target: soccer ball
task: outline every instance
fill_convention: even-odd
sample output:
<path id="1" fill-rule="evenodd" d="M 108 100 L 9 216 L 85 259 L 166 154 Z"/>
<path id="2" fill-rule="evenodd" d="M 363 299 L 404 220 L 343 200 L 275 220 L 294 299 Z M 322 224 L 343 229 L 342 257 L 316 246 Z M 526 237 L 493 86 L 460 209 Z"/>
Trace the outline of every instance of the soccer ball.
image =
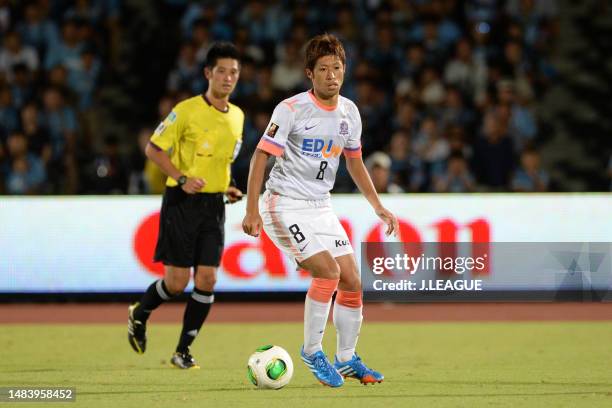
<path id="1" fill-rule="evenodd" d="M 289 383 L 293 374 L 293 363 L 291 358 L 287 351 L 278 346 L 270 345 L 265 345 L 257 349 L 250 357 L 248 361 L 248 370 L 247 375 L 250 381 L 259 389 L 280 389 Z"/>

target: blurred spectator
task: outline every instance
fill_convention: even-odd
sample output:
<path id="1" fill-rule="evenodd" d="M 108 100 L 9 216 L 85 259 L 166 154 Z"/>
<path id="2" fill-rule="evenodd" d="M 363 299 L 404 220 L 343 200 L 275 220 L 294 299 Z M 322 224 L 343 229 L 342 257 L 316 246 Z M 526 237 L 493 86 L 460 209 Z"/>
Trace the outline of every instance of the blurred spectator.
<path id="1" fill-rule="evenodd" d="M 35 87 L 31 73 L 25 64 L 18 64 L 13 67 L 13 80 L 11 84 L 11 90 L 13 106 L 20 110 L 22 106 L 33 98 L 35 94 Z"/>
<path id="2" fill-rule="evenodd" d="M 0 29 L 4 45 L 0 50 L 0 140 L 19 129 L 19 117 L 41 117 L 22 125 L 31 154 L 42 159 L 48 178 L 42 192 L 90 191 L 86 176 L 79 187 L 79 171 L 85 176 L 100 156 L 93 149 L 110 149 L 101 134 L 117 135 L 120 150 L 132 149 L 133 166 L 123 174 L 127 179 L 144 172 L 145 164 L 135 158 L 141 154 L 133 129 L 152 126 L 150 98 L 159 98 L 159 115 L 164 118 L 175 103 L 201 92 L 205 85 L 202 70 L 203 59 L 212 41 L 233 40 L 243 55 L 240 79 L 233 100 L 246 110 L 242 151 L 233 168 L 238 184 L 245 186 L 249 160 L 273 107 L 284 97 L 310 87 L 303 73 L 301 48 L 312 35 L 327 31 L 336 33 L 344 43 L 348 62 L 342 94 L 357 102 L 363 121 L 362 143 L 364 156 L 383 149 L 391 153 L 391 180 L 407 191 L 436 191 L 437 182 L 448 175 L 459 153 L 473 166 L 474 176 L 488 189 L 511 189 L 514 155 L 548 135 L 549 124 L 539 115 L 539 101 L 557 75 L 552 63 L 558 35 L 558 6 L 555 0 L 462 1 L 449 0 L 326 2 L 243 0 L 225 2 L 166 0 L 159 4 L 115 0 L 23 1 L 0 0 Z M 336 191 L 353 191 L 354 186 L 343 163 L 337 173 Z M 130 192 L 147 192 L 143 176 L 129 187 Z M 120 19 L 123 7 L 136 13 Z M 166 90 L 148 85 L 166 81 Z M 160 60 L 149 69 L 141 61 Z M 161 25 L 169 27 L 159 37 Z M 172 26 L 180 28 L 176 39 Z M 178 51 L 175 44 L 186 43 Z M 16 167 L 23 170 L 23 159 Z"/>
<path id="3" fill-rule="evenodd" d="M 68 20 L 63 24 L 62 31 L 62 37 L 58 42 L 51 44 L 51 46 L 46 54 L 44 67 L 48 70 L 57 65 L 64 65 L 68 67 L 78 64 L 83 46 L 83 44 L 79 36 L 79 28 L 76 20 Z"/>
<path id="4" fill-rule="evenodd" d="M 488 113 L 485 117 L 482 132 L 482 136 L 476 140 L 474 148 L 473 167 L 477 180 L 489 189 L 499 190 L 508 188 L 511 173 L 513 169 L 514 162 L 513 155 L 513 145 L 512 141 L 498 121 L 497 116 L 493 113 Z"/>
<path id="5" fill-rule="evenodd" d="M 34 155 L 28 152 L 27 140 L 23 134 L 19 133 L 14 133 L 7 139 L 8 167 L 6 174 L 5 188 L 8 194 L 31 194 L 40 193 L 46 176 L 42 161 Z"/>
<path id="6" fill-rule="evenodd" d="M 364 57 L 372 64 L 379 66 L 395 66 L 401 58 L 401 52 L 397 45 L 392 26 L 383 25 L 376 28 L 376 36 L 365 52 Z"/>
<path id="7" fill-rule="evenodd" d="M 100 21 L 103 10 L 102 8 L 102 4 L 100 1 L 82 0 L 75 0 L 73 6 L 68 9 L 64 14 L 64 18 L 69 19 L 76 19 L 80 20 L 85 21 L 92 25 L 97 25 Z"/>
<path id="8" fill-rule="evenodd" d="M 12 17 L 12 13 L 10 5 L 8 0 L 0 0 L 0 34 L 3 35 L 8 31 L 11 26 Z"/>
<path id="9" fill-rule="evenodd" d="M 514 191 L 525 192 L 543 192 L 548 190 L 549 180 L 549 176 L 540 166 L 540 158 L 538 152 L 534 149 L 526 148 L 521 155 L 521 166 L 515 173 L 512 182 L 512 188 Z"/>
<path id="10" fill-rule="evenodd" d="M 365 163 L 375 188 L 378 193 L 400 193 L 404 192 L 402 188 L 396 184 L 392 182 L 390 178 L 391 174 L 390 170 L 391 168 L 391 158 L 385 153 L 378 151 L 373 153 L 366 159 Z"/>
<path id="11" fill-rule="evenodd" d="M 24 20 L 18 23 L 17 30 L 19 32 L 24 43 L 36 48 L 42 58 L 49 50 L 55 47 L 60 40 L 59 31 L 55 22 L 45 18 L 44 13 L 37 1 L 31 1 L 25 6 L 24 15 Z"/>
<path id="12" fill-rule="evenodd" d="M 144 152 L 154 130 L 150 128 L 143 128 L 138 132 L 137 147 L 130 156 L 129 165 L 129 179 L 128 194 L 161 194 L 164 190 L 167 177 L 158 166 L 145 156 Z"/>
<path id="13" fill-rule="evenodd" d="M 519 22 L 524 28 L 524 39 L 527 44 L 534 45 L 539 39 L 541 35 L 540 30 L 541 24 L 543 20 L 553 20 L 558 14 L 558 6 L 556 0 L 508 0 L 506 4 L 506 11 L 510 17 Z"/>
<path id="14" fill-rule="evenodd" d="M 441 104 L 445 97 L 445 89 L 438 72 L 434 67 L 431 66 L 424 68 L 420 76 L 418 87 L 419 91 L 419 98 L 421 102 L 429 107 L 434 107 Z"/>
<path id="15" fill-rule="evenodd" d="M 162 97 L 158 103 L 158 109 L 157 111 L 159 122 L 163 121 L 171 112 L 176 103 L 178 103 L 171 95 L 167 94 Z"/>
<path id="16" fill-rule="evenodd" d="M 419 191 L 424 181 L 423 169 L 421 160 L 412 152 L 411 146 L 410 135 L 408 131 L 400 129 L 394 132 L 391 138 L 389 149 L 389 153 L 391 160 L 391 180 L 406 190 L 413 192 Z"/>
<path id="17" fill-rule="evenodd" d="M 237 187 L 242 191 L 246 191 L 246 184 L 248 177 L 250 161 L 251 156 L 263 134 L 264 134 L 270 120 L 271 111 L 255 108 L 254 113 L 245 120 L 242 145 L 239 153 L 232 165 L 232 174 L 237 183 Z"/>
<path id="18" fill-rule="evenodd" d="M 448 141 L 451 154 L 459 154 L 467 160 L 469 161 L 473 155 L 472 145 L 466 143 L 465 136 L 464 128 L 458 125 L 452 125 L 445 128 L 445 132 Z"/>
<path id="19" fill-rule="evenodd" d="M 52 153 L 51 141 L 48 133 L 41 123 L 42 119 L 38 107 L 34 102 L 30 102 L 23 107 L 21 111 L 21 126 L 23 135 L 26 137 L 28 144 L 28 150 L 41 159 L 44 166 L 47 167 L 51 161 Z M 48 173 L 51 176 L 52 171 Z"/>
<path id="20" fill-rule="evenodd" d="M 420 43 L 411 43 L 406 48 L 404 57 L 399 64 L 400 68 L 401 75 L 407 79 L 412 79 L 416 78 L 421 71 L 425 65 L 425 51 Z"/>
<path id="21" fill-rule="evenodd" d="M 173 71 L 169 74 L 167 88 L 171 91 L 187 91 L 193 94 L 197 94 L 202 93 L 205 87 L 205 80 L 203 74 L 203 67 L 197 61 L 194 46 L 190 43 L 186 43 L 181 46 L 179 58 Z"/>
<path id="22" fill-rule="evenodd" d="M 464 38 L 459 41 L 456 45 L 454 58 L 446 65 L 444 73 L 444 78 L 447 83 L 456 86 L 464 93 L 474 98 L 481 99 L 485 91 L 487 74 L 487 68 L 483 60 L 476 59 L 472 54 L 472 48 L 469 40 Z"/>
<path id="23" fill-rule="evenodd" d="M 453 41 L 443 38 L 441 35 L 439 18 L 435 16 L 425 16 L 421 26 L 422 32 L 417 34 L 417 36 L 413 38 L 413 40 L 422 41 L 426 53 L 426 62 L 432 65 L 437 65 L 443 62 L 447 55 L 449 50 L 449 48 Z M 420 27 L 417 23 L 417 29 Z"/>
<path id="24" fill-rule="evenodd" d="M 200 19 L 195 21 L 193 27 L 191 40 L 193 45 L 195 49 L 195 57 L 198 64 L 204 66 L 206 55 L 210 47 L 213 42 L 211 37 L 209 28 L 206 21 Z"/>
<path id="25" fill-rule="evenodd" d="M 69 93 L 70 91 L 68 87 L 68 71 L 66 67 L 61 65 L 58 65 L 48 71 L 47 79 L 48 85 L 55 87 L 59 89 L 65 94 Z"/>
<path id="26" fill-rule="evenodd" d="M 515 90 L 514 85 L 511 81 L 503 80 L 497 84 L 499 102 L 502 106 L 506 106 L 509 110 L 510 114 L 508 132 L 513 141 L 515 148 L 520 151 L 536 136 L 537 130 L 535 119 L 530 111 L 526 107 L 519 104 L 515 95 Z"/>
<path id="27" fill-rule="evenodd" d="M 466 107 L 462 95 L 458 89 L 453 87 L 447 87 L 445 97 L 443 104 L 439 110 L 439 120 L 442 126 L 452 125 L 456 125 L 464 128 L 471 129 L 472 126 L 475 119 L 473 111 Z"/>
<path id="28" fill-rule="evenodd" d="M 427 117 L 422 122 L 419 130 L 413 144 L 413 148 L 417 155 L 424 163 L 427 167 L 426 171 L 431 174 L 435 172 L 441 166 L 448 156 L 450 151 L 448 142 L 440 133 L 436 120 L 432 117 Z"/>
<path id="29" fill-rule="evenodd" d="M 269 38 L 268 35 L 267 28 L 268 22 L 265 17 L 266 8 L 262 0 L 248 0 L 246 6 L 242 8 L 242 10 L 238 17 L 238 22 L 240 26 L 247 28 L 250 40 L 255 44 L 260 45 L 264 45 Z"/>
<path id="30" fill-rule="evenodd" d="M 4 47 L 0 52 L 0 70 L 4 72 L 9 81 L 13 79 L 13 70 L 16 65 L 23 64 L 32 72 L 36 72 L 38 70 L 39 62 L 37 53 L 34 48 L 22 44 L 20 36 L 17 32 L 8 32 L 4 38 Z"/>
<path id="31" fill-rule="evenodd" d="M 284 47 L 284 51 L 281 57 L 274 66 L 272 74 L 272 86 L 278 91 L 290 93 L 295 93 L 304 81 L 304 69 L 301 57 L 299 53 L 299 48 L 294 42 L 287 42 Z"/>
<path id="32" fill-rule="evenodd" d="M 262 64 L 267 61 L 265 61 L 265 55 L 264 50 L 261 45 L 253 42 L 249 36 L 249 31 L 244 27 L 240 27 L 236 29 L 235 34 L 234 43 L 241 55 L 251 58 L 258 64 Z"/>
<path id="33" fill-rule="evenodd" d="M 129 173 L 125 159 L 120 155 L 118 139 L 112 136 L 108 136 L 105 140 L 103 152 L 96 156 L 88 172 L 88 180 L 85 186 L 86 192 L 97 194 L 125 194 L 127 190 L 128 177 Z"/>
<path id="34" fill-rule="evenodd" d="M 240 77 L 233 94 L 233 97 L 238 105 L 244 106 L 247 111 L 254 108 L 251 97 L 256 94 L 258 89 L 257 76 L 257 68 L 254 60 L 248 56 L 243 58 L 241 62 Z"/>
<path id="35" fill-rule="evenodd" d="M 76 94 L 78 103 L 77 104 L 79 111 L 85 111 L 91 109 L 94 103 L 94 98 L 95 92 L 102 67 L 101 63 L 95 54 L 94 50 L 90 47 L 85 47 L 82 52 L 79 61 L 70 67 L 68 75 L 68 84 L 71 90 Z"/>
<path id="36" fill-rule="evenodd" d="M 385 113 L 381 106 L 377 102 L 376 89 L 375 84 L 372 79 L 368 78 L 358 79 L 356 90 L 357 94 L 356 103 L 359 108 L 361 116 L 363 129 L 362 133 L 368 136 L 362 139 L 362 145 L 366 154 L 374 151 L 383 149 L 387 142 L 388 133 L 386 130 L 388 124 L 382 122 Z"/>
<path id="37" fill-rule="evenodd" d="M 74 154 L 76 146 L 76 138 L 78 127 L 75 110 L 66 104 L 60 89 L 52 87 L 45 89 L 43 96 L 43 103 L 44 107 L 43 112 L 44 122 L 50 134 L 54 158 L 58 158 L 66 154 Z"/>
<path id="38" fill-rule="evenodd" d="M 393 128 L 397 130 L 402 129 L 410 132 L 410 134 L 416 133 L 418 129 L 418 113 L 416 108 L 414 104 L 408 99 L 401 99 L 398 103 L 393 120 Z"/>
<path id="39" fill-rule="evenodd" d="M 232 40 L 232 29 L 228 23 L 224 19 L 217 15 L 217 11 L 213 4 L 208 4 L 204 2 L 190 2 L 190 3 L 182 18 L 180 23 L 184 38 L 187 39 L 192 38 L 192 30 L 195 22 L 200 20 L 209 21 L 209 28 L 213 39 L 220 41 L 228 41 Z"/>
<path id="40" fill-rule="evenodd" d="M 448 158 L 447 168 L 445 172 L 439 175 L 434 178 L 434 191 L 438 192 L 457 193 L 461 193 L 472 192 L 476 190 L 475 181 L 468 168 L 467 162 L 463 156 L 459 153 L 454 153 Z"/>
<path id="41" fill-rule="evenodd" d="M 17 130 L 19 126 L 19 121 L 18 112 L 12 104 L 12 97 L 10 88 L 6 87 L 0 87 L 0 143 L 6 139 L 9 134 Z"/>

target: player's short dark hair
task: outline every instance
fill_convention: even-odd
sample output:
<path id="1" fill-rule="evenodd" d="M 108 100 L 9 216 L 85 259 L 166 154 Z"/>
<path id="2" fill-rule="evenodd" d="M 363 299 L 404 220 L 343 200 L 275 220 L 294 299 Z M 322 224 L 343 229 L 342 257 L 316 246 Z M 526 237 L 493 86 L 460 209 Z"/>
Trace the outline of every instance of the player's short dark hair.
<path id="1" fill-rule="evenodd" d="M 344 47 L 338 38 L 331 34 L 325 34 L 319 35 L 309 40 L 306 46 L 305 61 L 305 67 L 312 71 L 318 59 L 322 57 L 330 55 L 338 57 L 345 66 L 346 64 L 346 57 Z"/>
<path id="2" fill-rule="evenodd" d="M 205 63 L 205 67 L 210 69 L 214 68 L 217 63 L 218 59 L 226 58 L 235 59 L 240 63 L 240 54 L 237 48 L 232 43 L 226 42 L 218 42 L 213 44 L 207 53 Z"/>

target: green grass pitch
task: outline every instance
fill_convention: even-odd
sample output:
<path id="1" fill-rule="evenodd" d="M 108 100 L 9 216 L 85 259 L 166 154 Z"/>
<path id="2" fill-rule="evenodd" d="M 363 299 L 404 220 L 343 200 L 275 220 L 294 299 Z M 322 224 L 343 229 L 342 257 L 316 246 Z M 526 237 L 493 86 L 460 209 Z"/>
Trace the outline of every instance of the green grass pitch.
<path id="1" fill-rule="evenodd" d="M 365 362 L 386 375 L 385 383 L 365 386 L 350 380 L 340 390 L 320 386 L 299 359 L 302 331 L 302 324 L 210 324 L 205 327 L 191 350 L 203 369 L 186 371 L 170 368 L 167 363 L 178 336 L 179 325 L 149 324 L 149 345 L 145 355 L 136 355 L 128 345 L 125 325 L 0 325 L 0 386 L 56 386 L 77 387 L 77 403 L 53 403 L 52 407 L 209 407 L 213 406 L 268 407 L 334 406 L 363 407 L 612 407 L 612 323 L 372 323 L 364 325 L 358 348 Z M 287 388 L 276 391 L 255 390 L 246 377 L 246 360 L 255 348 L 266 343 L 277 344 L 287 349 L 293 357 L 295 368 L 294 378 Z M 329 326 L 324 345 L 329 356 L 335 348 L 335 331 Z M 41 403 L 19 403 L 18 407 L 41 407 Z"/>

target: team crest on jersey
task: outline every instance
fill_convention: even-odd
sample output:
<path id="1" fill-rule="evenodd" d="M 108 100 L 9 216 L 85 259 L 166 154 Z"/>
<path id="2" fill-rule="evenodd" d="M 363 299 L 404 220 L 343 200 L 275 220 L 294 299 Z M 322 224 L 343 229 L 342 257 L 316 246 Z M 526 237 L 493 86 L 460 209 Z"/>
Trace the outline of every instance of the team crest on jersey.
<path id="1" fill-rule="evenodd" d="M 342 122 L 341 120 L 339 134 L 342 135 L 348 135 L 349 131 L 348 128 L 348 124 L 344 119 Z"/>
<path id="2" fill-rule="evenodd" d="M 274 138 L 279 128 L 279 126 L 273 122 L 271 122 L 269 126 L 267 132 L 266 130 L 266 135 L 272 138 Z"/>

